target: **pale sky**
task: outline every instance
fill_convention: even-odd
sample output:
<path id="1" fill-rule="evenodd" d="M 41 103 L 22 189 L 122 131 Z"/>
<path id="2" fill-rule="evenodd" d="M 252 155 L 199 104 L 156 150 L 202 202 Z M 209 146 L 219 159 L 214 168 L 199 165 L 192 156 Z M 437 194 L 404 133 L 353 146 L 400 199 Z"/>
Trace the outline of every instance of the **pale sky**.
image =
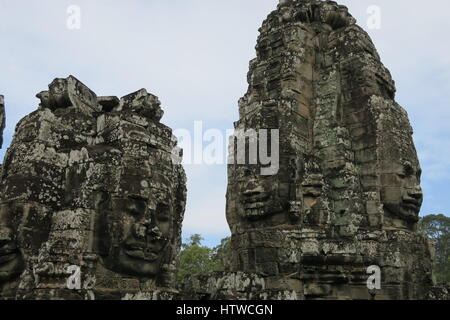
<path id="1" fill-rule="evenodd" d="M 74 75 L 99 95 L 123 95 L 144 88 L 160 98 L 166 115 L 161 121 L 174 129 L 182 128 L 192 130 L 194 121 L 203 121 L 204 128 L 230 129 L 238 118 L 237 102 L 247 89 L 246 77 L 249 62 L 255 55 L 255 47 L 258 30 L 266 16 L 276 7 L 278 0 L 137 0 L 120 1 L 99 0 L 0 0 L 0 94 L 5 95 L 7 122 L 2 157 L 11 140 L 15 125 L 22 117 L 36 109 L 38 104 L 35 94 L 45 89 L 54 78 Z M 450 45 L 447 34 L 450 30 L 450 2 L 446 0 L 434 0 L 431 9 L 425 11 L 422 0 L 340 0 L 357 19 L 359 24 L 371 35 L 384 63 L 390 70 L 397 85 L 397 100 L 408 112 L 415 131 L 414 137 L 423 169 L 423 186 L 425 199 L 421 214 L 449 214 L 450 200 L 448 189 L 450 178 Z M 187 165 L 186 169 L 188 177 L 188 202 L 183 229 L 185 238 L 193 233 L 203 234 L 206 244 L 213 245 L 229 234 L 225 216 L 226 165 Z M 77 5 L 81 10 L 81 29 L 71 30 L 66 27 L 69 5 Z M 381 29 L 369 29 L 367 8 L 375 4 L 381 8 Z"/>

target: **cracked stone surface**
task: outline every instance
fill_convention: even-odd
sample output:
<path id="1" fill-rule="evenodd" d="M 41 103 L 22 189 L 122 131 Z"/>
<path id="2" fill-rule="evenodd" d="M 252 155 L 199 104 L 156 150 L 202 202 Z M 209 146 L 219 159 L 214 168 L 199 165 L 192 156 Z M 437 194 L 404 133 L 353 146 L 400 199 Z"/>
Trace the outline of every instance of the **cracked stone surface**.
<path id="1" fill-rule="evenodd" d="M 0 176 L 0 299 L 242 299 L 449 299 L 449 289 L 433 287 L 433 249 L 428 239 L 417 231 L 418 216 L 423 198 L 420 186 L 421 171 L 407 113 L 395 100 L 395 85 L 389 71 L 383 65 L 371 39 L 344 7 L 332 1 L 302 0 L 283 0 L 263 23 L 257 43 L 257 57 L 250 62 L 248 91 L 239 102 L 239 120 L 235 124 L 236 130 L 279 129 L 279 170 L 273 175 L 260 175 L 264 165 L 229 164 L 226 214 L 232 235 L 232 271 L 185 279 L 179 293 L 174 286 L 177 258 L 181 244 L 181 228 L 186 202 L 186 175 L 178 161 L 182 155 L 170 128 L 160 123 L 163 113 L 159 99 L 143 89 L 121 98 L 110 96 L 99 97 L 76 78 L 56 79 L 39 95 L 40 107 L 17 124 L 13 140 L 6 153 Z M 381 268 L 381 290 L 369 290 L 367 268 L 374 265 Z M 0 129 L 4 128 L 4 101 L 0 95 Z M 75 281 L 78 267 L 80 284 Z"/>
<path id="2" fill-rule="evenodd" d="M 257 57 L 251 61 L 248 76 L 249 90 L 239 102 L 240 120 L 234 124 L 237 130 L 279 129 L 280 162 L 278 174 L 267 176 L 261 175 L 261 165 L 237 164 L 228 165 L 227 218 L 232 234 L 232 263 L 234 272 L 248 274 L 247 278 L 258 277 L 271 285 L 259 290 L 252 287 L 241 290 L 240 285 L 223 290 L 220 285 L 203 284 L 199 287 L 187 282 L 199 296 L 228 297 L 230 292 L 236 292 L 235 298 L 258 297 L 269 290 L 271 298 L 286 297 L 285 292 L 295 299 L 424 299 L 432 284 L 432 249 L 428 239 L 417 232 L 418 216 L 423 197 L 420 185 L 421 170 L 412 137 L 413 132 L 406 111 L 395 102 L 395 86 L 389 71 L 382 64 L 376 49 L 369 36 L 356 22 L 345 7 L 331 1 L 285 1 L 264 20 L 256 46 Z M 369 290 L 367 268 L 373 265 L 381 267 L 381 290 Z M 233 273 L 222 277 L 212 276 L 214 283 L 226 282 Z M 230 146 L 231 152 L 238 152 Z"/>
<path id="3" fill-rule="evenodd" d="M 49 85 L 49 89 L 36 95 L 41 101 L 39 109 L 18 122 L 12 143 L 6 153 L 1 179 L 0 236 L 0 294 L 2 298 L 21 299 L 167 299 L 175 295 L 173 284 L 176 260 L 181 243 L 181 228 L 186 202 L 186 179 L 183 168 L 171 159 L 180 156 L 181 150 L 177 148 L 171 129 L 160 123 L 163 113 L 158 98 L 143 89 L 122 98 L 112 97 L 100 97 L 71 75 L 65 79 L 56 79 Z M 69 266 L 80 267 L 80 290 L 69 290 L 67 283 L 74 272 Z"/>

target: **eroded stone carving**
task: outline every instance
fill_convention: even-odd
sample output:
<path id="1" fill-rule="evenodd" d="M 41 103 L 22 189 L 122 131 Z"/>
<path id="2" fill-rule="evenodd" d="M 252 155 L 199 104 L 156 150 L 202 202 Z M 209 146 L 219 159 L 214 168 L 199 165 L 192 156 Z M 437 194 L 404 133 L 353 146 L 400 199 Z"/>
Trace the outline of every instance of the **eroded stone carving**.
<path id="1" fill-rule="evenodd" d="M 239 102 L 240 117 L 235 130 L 279 129 L 279 171 L 273 175 L 261 175 L 261 165 L 235 164 L 228 166 L 227 217 L 232 233 L 232 257 L 233 271 L 186 279 L 181 297 L 219 299 L 414 299 L 448 297 L 448 290 L 442 287 L 430 292 L 432 256 L 428 240 L 416 232 L 416 225 L 423 196 L 420 187 L 421 170 L 412 138 L 412 130 L 405 110 L 395 102 L 395 85 L 388 70 L 384 67 L 370 38 L 357 24 L 346 8 L 332 1 L 300 0 L 282 0 L 261 27 L 257 45 L 257 58 L 250 62 L 249 90 Z M 20 121 L 5 158 L 0 187 L 0 297 L 8 299 L 170 299 L 176 296 L 173 280 L 186 198 L 184 170 L 174 160 L 180 157 L 170 129 L 159 123 L 163 114 L 158 99 L 143 89 L 124 97 L 99 97 L 74 77 L 52 81 L 48 90 L 37 94 L 41 101 L 39 109 Z M 382 289 L 372 290 L 367 287 L 368 267 L 374 265 L 382 270 Z"/>
<path id="2" fill-rule="evenodd" d="M 235 125 L 237 130 L 264 129 L 279 129 L 280 143 L 280 171 L 274 176 L 260 176 L 258 166 L 234 164 L 229 166 L 227 200 L 227 217 L 232 233 L 234 271 L 260 274 L 267 279 L 288 278 L 298 299 L 325 298 L 372 299 L 422 299 L 431 284 L 431 251 L 427 240 L 415 230 L 423 195 L 420 186 L 421 170 L 412 138 L 412 131 L 406 112 L 394 101 L 395 87 L 389 72 L 382 64 L 375 48 L 367 33 L 357 25 L 346 8 L 331 1 L 281 1 L 278 9 L 271 13 L 261 27 L 257 45 L 257 58 L 250 62 L 249 89 L 239 103 L 240 119 Z M 367 287 L 367 268 L 372 265 L 380 266 L 383 272 L 382 290 L 370 291 Z"/>
<path id="3" fill-rule="evenodd" d="M 17 126 L 13 141 L 6 154 L 1 184 L 2 192 L 0 215 L 2 241 L 0 251 L 0 282 L 3 298 L 30 299 L 151 299 L 174 297 L 173 282 L 176 259 L 180 245 L 181 229 L 186 199 L 185 176 L 182 166 L 173 161 L 173 156 L 180 152 L 170 129 L 159 122 L 163 114 L 158 98 L 142 90 L 119 99 L 115 97 L 99 97 L 71 75 L 68 79 L 57 79 L 49 85 L 49 90 L 37 94 L 41 101 L 39 109 L 20 121 Z M 79 283 L 74 279 L 70 266 L 77 268 L 80 272 Z"/>

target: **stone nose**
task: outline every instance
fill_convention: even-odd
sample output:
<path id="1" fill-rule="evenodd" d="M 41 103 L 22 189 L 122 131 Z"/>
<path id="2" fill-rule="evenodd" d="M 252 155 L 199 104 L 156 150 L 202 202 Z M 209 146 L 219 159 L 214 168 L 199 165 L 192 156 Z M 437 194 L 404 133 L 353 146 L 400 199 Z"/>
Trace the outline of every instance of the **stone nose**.
<path id="1" fill-rule="evenodd" d="M 142 225 L 149 227 L 152 223 L 152 218 L 151 216 L 146 214 L 143 218 L 141 222 Z"/>
<path id="2" fill-rule="evenodd" d="M 163 235 L 161 231 L 157 226 L 153 226 L 152 228 L 148 228 L 147 230 L 147 234 L 153 238 L 157 238 L 157 239 L 162 237 Z"/>
<path id="3" fill-rule="evenodd" d="M 154 221 L 154 214 L 153 210 L 149 207 L 146 207 L 144 213 L 140 222 L 141 224 L 147 227 L 151 227 Z"/>
<path id="4" fill-rule="evenodd" d="M 155 222 L 155 219 L 153 218 L 153 214 L 151 210 L 148 210 L 141 220 L 137 225 L 141 230 L 139 233 L 141 237 L 149 236 L 153 238 L 158 238 L 162 236 L 162 233 L 158 227 Z"/>
<path id="5" fill-rule="evenodd" d="M 140 238 L 145 238 L 147 234 L 148 234 L 152 227 L 152 220 L 151 215 L 146 213 L 142 218 L 141 220 L 136 222 L 134 226 L 136 236 Z"/>

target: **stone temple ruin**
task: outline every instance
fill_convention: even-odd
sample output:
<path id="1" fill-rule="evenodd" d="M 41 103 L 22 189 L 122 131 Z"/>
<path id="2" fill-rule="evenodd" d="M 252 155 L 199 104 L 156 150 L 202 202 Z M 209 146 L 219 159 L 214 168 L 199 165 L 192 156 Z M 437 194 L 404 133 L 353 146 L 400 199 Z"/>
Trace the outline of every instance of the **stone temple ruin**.
<path id="1" fill-rule="evenodd" d="M 406 111 L 395 102 L 395 85 L 388 70 L 383 65 L 371 39 L 344 7 L 332 1 L 302 0 L 283 0 L 262 24 L 257 44 L 257 57 L 250 62 L 248 91 L 239 102 L 240 120 L 234 125 L 237 131 L 271 129 L 279 132 L 279 170 L 267 176 L 260 173 L 267 166 L 236 163 L 229 165 L 226 214 L 232 235 L 231 270 L 186 279 L 180 288 L 175 288 L 174 277 L 181 240 L 181 228 L 186 202 L 186 177 L 179 162 L 181 153 L 169 128 L 160 123 L 163 113 L 158 99 L 143 89 L 124 97 L 99 97 L 74 77 L 53 80 L 48 90 L 36 95 L 41 101 L 39 108 L 19 122 L 2 167 L 0 186 L 0 298 L 5 299 L 426 299 L 432 287 L 432 245 L 416 229 L 423 196 L 420 187 L 421 172 Z M 378 267 L 382 273 L 381 288 L 369 288 L 367 269 Z M 4 128 L 4 102 L 0 95 L 0 129 Z M 236 144 L 233 140 L 229 147 L 235 159 Z"/>
<path id="2" fill-rule="evenodd" d="M 423 197 L 420 186 L 421 170 L 412 138 L 412 131 L 406 111 L 395 102 L 395 85 L 388 70 L 383 65 L 371 39 L 344 7 L 332 1 L 282 1 L 263 23 L 257 43 L 257 58 L 251 61 L 248 75 L 249 89 L 239 103 L 240 120 L 234 125 L 237 130 L 279 129 L 279 171 L 274 175 L 261 175 L 261 166 L 234 163 L 228 169 L 227 218 L 232 234 L 232 273 L 193 279 L 186 284 L 187 290 L 197 292 L 198 297 L 260 299 L 424 299 L 432 282 L 432 252 L 428 239 L 417 232 L 418 216 Z M 380 267 L 382 275 L 381 290 L 369 290 L 367 269 L 372 266 Z M 237 153 L 235 140 L 229 149 Z"/>
<path id="3" fill-rule="evenodd" d="M 21 120 L 17 126 L 13 141 L 6 154 L 1 178 L 0 239 L 0 291 L 2 297 L 21 299 L 120 299 L 170 298 L 173 293 L 175 262 L 181 243 L 181 224 L 184 214 L 186 195 L 184 170 L 176 161 L 176 143 L 169 128 L 159 122 L 163 114 L 157 97 L 141 90 L 119 99 L 115 97 L 98 97 L 73 76 L 66 79 L 57 79 L 49 85 L 49 90 L 37 94 L 41 102 L 39 109 Z M 68 280 L 74 274 L 73 284 Z"/>

